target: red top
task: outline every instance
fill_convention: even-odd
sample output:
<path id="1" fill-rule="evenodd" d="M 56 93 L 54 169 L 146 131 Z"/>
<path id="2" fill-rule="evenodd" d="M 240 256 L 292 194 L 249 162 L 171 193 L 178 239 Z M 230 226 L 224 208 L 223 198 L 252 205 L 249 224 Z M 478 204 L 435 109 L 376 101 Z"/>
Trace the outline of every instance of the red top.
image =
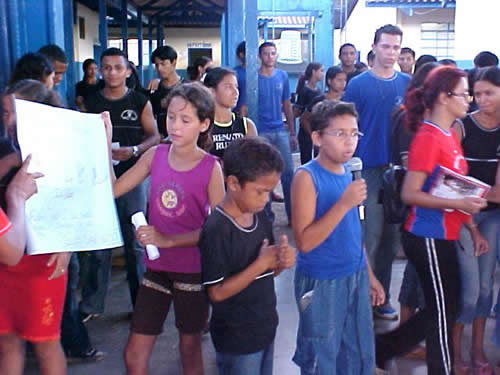
<path id="1" fill-rule="evenodd" d="M 463 175 L 467 175 L 468 171 L 467 163 L 464 158 L 461 146 L 453 133 L 445 130 L 430 122 L 426 121 L 421 125 L 410 146 L 408 165 L 408 170 L 424 172 L 428 175 L 421 191 L 428 192 L 434 181 L 436 173 L 440 165 Z M 418 236 L 438 239 L 457 240 L 462 225 L 470 216 L 457 210 L 432 209 L 412 206 L 405 226 L 406 230 Z"/>
<path id="2" fill-rule="evenodd" d="M 11 227 L 12 226 L 7 216 L 1 208 L 0 209 L 0 236 L 4 235 Z"/>

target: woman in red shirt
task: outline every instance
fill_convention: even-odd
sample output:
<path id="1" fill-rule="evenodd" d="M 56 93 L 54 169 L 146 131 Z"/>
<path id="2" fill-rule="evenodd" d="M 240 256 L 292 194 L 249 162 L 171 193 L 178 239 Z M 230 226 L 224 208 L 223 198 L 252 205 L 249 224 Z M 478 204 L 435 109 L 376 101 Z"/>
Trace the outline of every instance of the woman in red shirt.
<path id="1" fill-rule="evenodd" d="M 435 175 L 441 166 L 463 175 L 469 171 L 460 144 L 450 129 L 456 119 L 465 116 L 469 102 L 467 82 L 465 72 L 444 65 L 433 70 L 424 82 L 423 87 L 412 90 L 407 94 L 407 124 L 416 134 L 410 147 L 407 173 L 402 192 L 402 200 L 411 207 L 402 235 L 402 244 L 409 261 L 413 264 L 418 274 L 424 291 L 425 307 L 396 330 L 376 337 L 377 367 L 384 367 L 386 361 L 409 351 L 421 341 L 426 340 L 428 375 L 448 375 L 453 373 L 452 331 L 456 318 L 457 303 L 460 283 L 459 276 L 456 245 L 462 225 L 467 224 L 478 253 L 487 251 L 487 243 L 470 217 L 487 205 L 483 198 L 470 197 L 455 199 L 433 196 L 429 191 L 435 180 Z"/>

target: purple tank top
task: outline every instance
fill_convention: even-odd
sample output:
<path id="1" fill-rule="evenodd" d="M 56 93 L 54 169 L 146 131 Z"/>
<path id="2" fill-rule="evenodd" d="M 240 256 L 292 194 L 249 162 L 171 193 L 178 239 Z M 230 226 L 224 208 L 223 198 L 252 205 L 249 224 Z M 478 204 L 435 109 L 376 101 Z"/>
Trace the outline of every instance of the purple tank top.
<path id="1" fill-rule="evenodd" d="M 164 234 L 178 234 L 193 231 L 202 227 L 210 211 L 210 206 L 208 196 L 208 186 L 216 158 L 208 154 L 192 169 L 188 171 L 176 171 L 168 164 L 168 153 L 171 145 L 157 145 L 151 167 L 151 185 L 149 198 L 148 223 Z M 199 247 L 194 247 L 184 248 L 160 248 L 160 257 L 152 262 L 145 254 L 145 264 L 150 270 L 186 273 L 201 273 L 201 268 Z"/>

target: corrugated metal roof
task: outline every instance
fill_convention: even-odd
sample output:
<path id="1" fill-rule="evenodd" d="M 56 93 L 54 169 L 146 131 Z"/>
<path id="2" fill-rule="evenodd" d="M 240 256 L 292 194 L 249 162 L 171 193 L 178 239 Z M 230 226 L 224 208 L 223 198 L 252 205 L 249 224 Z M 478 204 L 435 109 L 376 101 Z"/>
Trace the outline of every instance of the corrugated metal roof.
<path id="1" fill-rule="evenodd" d="M 303 28 L 307 27 L 310 23 L 314 21 L 314 17 L 304 16 L 259 16 L 259 21 L 263 21 L 267 20 L 269 25 L 275 27 L 288 27 L 292 26 L 298 28 Z"/>
<path id="2" fill-rule="evenodd" d="M 439 7 L 439 8 L 446 7 L 455 7 L 455 0 L 366 0 L 366 6 L 369 7 L 385 7 L 383 6 L 392 7 Z"/>

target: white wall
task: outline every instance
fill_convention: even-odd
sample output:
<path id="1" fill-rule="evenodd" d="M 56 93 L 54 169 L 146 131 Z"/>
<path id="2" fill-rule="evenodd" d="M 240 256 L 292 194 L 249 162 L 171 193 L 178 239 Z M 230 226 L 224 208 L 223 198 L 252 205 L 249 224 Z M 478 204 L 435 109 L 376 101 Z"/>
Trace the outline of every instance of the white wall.
<path id="1" fill-rule="evenodd" d="M 488 50 L 500 56 L 500 45 L 497 38 L 500 34 L 500 23 L 498 17 L 500 13 L 500 2 L 497 0 L 478 0 L 470 1 L 459 0 L 456 5 L 456 9 L 455 56 L 457 60 L 473 60 L 476 54 L 481 51 Z"/>
<path id="2" fill-rule="evenodd" d="M 366 62 L 366 55 L 371 49 L 375 32 L 378 28 L 386 24 L 397 24 L 397 12 L 396 8 L 388 8 L 366 7 L 364 1 L 358 1 L 358 2 L 346 24 L 339 34 L 335 33 L 334 38 L 335 45 L 334 47 L 335 63 L 339 63 L 338 54 L 339 47 L 344 43 L 348 42 L 354 44 L 361 55 L 361 61 Z"/>
<path id="3" fill-rule="evenodd" d="M 186 69 L 188 65 L 188 43 L 199 43 L 210 44 L 210 47 L 203 46 L 202 48 L 212 48 L 212 57 L 215 65 L 217 66 L 221 64 L 221 51 L 220 28 L 206 28 L 202 29 L 198 28 L 165 28 L 165 44 L 172 46 L 178 52 L 177 69 Z"/>
<path id="4" fill-rule="evenodd" d="M 414 9 L 412 17 L 401 11 L 398 11 L 398 23 L 401 27 L 403 31 L 403 38 L 402 47 L 411 47 L 416 53 L 416 58 L 425 53 L 421 49 L 421 23 L 454 23 L 455 17 L 455 11 L 453 8 L 445 9 L 427 9 Z"/>
<path id="5" fill-rule="evenodd" d="M 98 32 L 99 22 L 98 13 L 91 10 L 78 2 L 77 3 L 76 16 L 77 22 L 74 26 L 74 45 L 75 61 L 83 62 L 85 59 L 94 57 L 94 43 L 99 41 L 99 30 Z M 79 34 L 78 17 L 83 17 L 85 20 L 85 39 L 80 39 Z"/>

